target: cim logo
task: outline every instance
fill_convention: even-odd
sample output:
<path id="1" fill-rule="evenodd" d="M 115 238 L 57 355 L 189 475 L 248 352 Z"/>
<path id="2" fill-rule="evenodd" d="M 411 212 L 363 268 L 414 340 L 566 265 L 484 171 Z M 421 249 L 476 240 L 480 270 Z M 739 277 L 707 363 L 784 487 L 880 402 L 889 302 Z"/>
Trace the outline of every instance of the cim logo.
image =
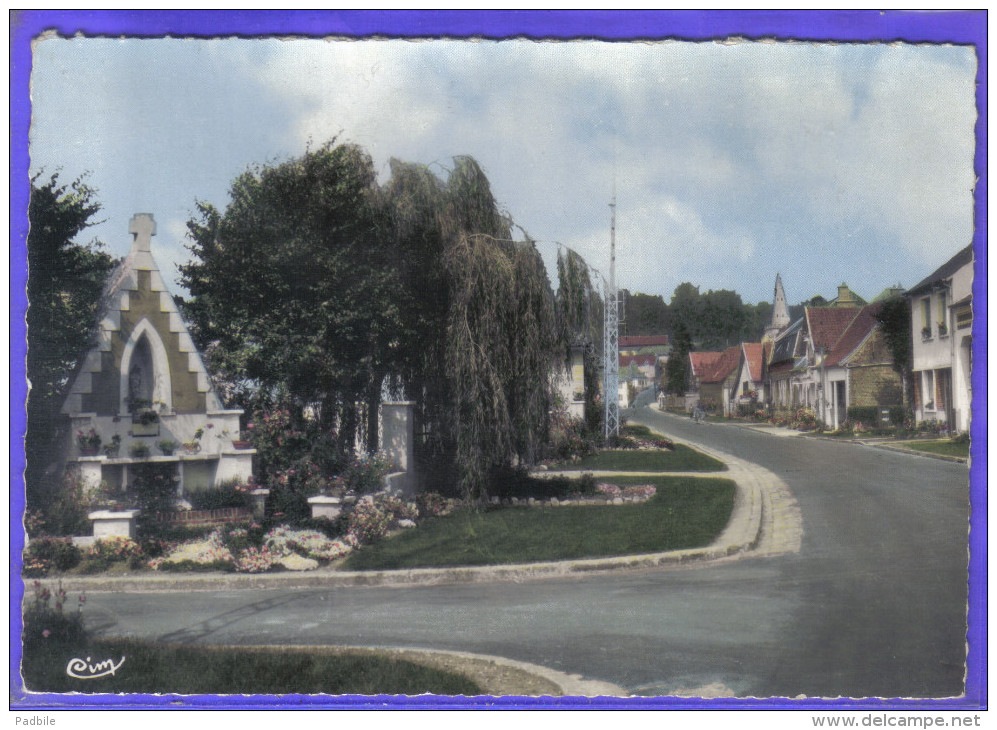
<path id="1" fill-rule="evenodd" d="M 123 655 L 118 663 L 114 663 L 113 659 L 106 659 L 95 664 L 91 664 L 91 658 L 87 657 L 85 661 L 79 658 L 74 658 L 69 661 L 66 670 L 68 676 L 79 679 L 90 679 L 113 675 L 124 664 L 125 658 Z"/>

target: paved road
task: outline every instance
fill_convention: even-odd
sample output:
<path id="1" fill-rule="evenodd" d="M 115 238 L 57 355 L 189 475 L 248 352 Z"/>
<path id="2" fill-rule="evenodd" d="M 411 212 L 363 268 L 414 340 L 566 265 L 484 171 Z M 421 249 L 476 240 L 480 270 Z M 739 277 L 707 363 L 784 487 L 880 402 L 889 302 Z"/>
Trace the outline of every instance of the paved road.
<path id="1" fill-rule="evenodd" d="M 94 594 L 87 603 L 88 618 L 108 634 L 137 636 L 165 641 L 238 644 L 313 643 L 433 648 L 498 655 L 617 684 L 637 694 L 669 694 L 701 689 L 740 696 L 944 697 L 961 694 L 965 659 L 968 470 L 962 465 L 823 440 L 778 438 L 724 424 L 694 424 L 690 420 L 642 409 L 628 415 L 679 437 L 689 438 L 765 466 L 786 481 L 801 506 L 804 533 L 800 552 L 668 571 L 606 575 L 553 581 L 402 588 L 367 588 L 139 595 Z"/>

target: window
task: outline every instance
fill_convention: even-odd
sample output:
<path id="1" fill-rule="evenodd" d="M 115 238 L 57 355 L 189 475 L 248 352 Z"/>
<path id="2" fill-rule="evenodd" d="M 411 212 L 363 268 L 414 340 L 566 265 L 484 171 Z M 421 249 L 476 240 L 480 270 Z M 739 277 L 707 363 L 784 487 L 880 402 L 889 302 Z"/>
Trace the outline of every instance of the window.
<path id="1" fill-rule="evenodd" d="M 973 319 L 972 308 L 968 305 L 955 309 L 955 322 L 957 329 L 962 329 L 971 328 Z"/>
<path id="2" fill-rule="evenodd" d="M 924 399 L 923 405 L 925 409 L 932 410 L 934 409 L 934 394 L 935 392 L 934 371 L 923 371 L 923 386 L 922 391 Z"/>
<path id="3" fill-rule="evenodd" d="M 931 305 L 929 297 L 926 297 L 921 300 L 922 318 L 922 330 L 928 330 L 930 337 L 931 315 Z"/>
<path id="4" fill-rule="evenodd" d="M 938 322 L 939 331 L 939 335 L 943 336 L 947 334 L 947 295 L 945 291 L 942 291 L 938 293 L 939 323 Z"/>

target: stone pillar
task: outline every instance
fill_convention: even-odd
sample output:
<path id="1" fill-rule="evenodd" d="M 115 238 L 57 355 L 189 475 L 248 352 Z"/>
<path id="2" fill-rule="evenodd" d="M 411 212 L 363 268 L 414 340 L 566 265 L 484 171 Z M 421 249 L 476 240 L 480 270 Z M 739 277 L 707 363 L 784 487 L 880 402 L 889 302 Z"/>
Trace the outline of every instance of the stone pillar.
<path id="1" fill-rule="evenodd" d="M 78 474 L 81 481 L 85 486 L 88 491 L 96 491 L 101 488 L 102 478 L 102 466 L 106 457 L 99 456 L 97 457 L 81 457 L 76 464 Z"/>
<path id="2" fill-rule="evenodd" d="M 132 538 L 135 534 L 135 519 L 140 512 L 136 510 L 113 511 L 99 510 L 88 514 L 88 518 L 93 522 L 93 537 L 98 538 L 116 536 L 120 536 Z"/>
<path id="3" fill-rule="evenodd" d="M 332 520 L 337 518 L 342 512 L 341 498 L 329 496 L 318 495 L 309 498 L 307 500 L 311 508 L 311 515 L 313 519 L 324 518 Z"/>
<path id="4" fill-rule="evenodd" d="M 410 495 L 414 493 L 416 486 L 416 480 L 414 470 L 414 401 L 388 402 L 382 404 L 381 419 L 382 448 L 387 458 L 397 469 L 406 473 L 402 489 L 405 494 Z"/>

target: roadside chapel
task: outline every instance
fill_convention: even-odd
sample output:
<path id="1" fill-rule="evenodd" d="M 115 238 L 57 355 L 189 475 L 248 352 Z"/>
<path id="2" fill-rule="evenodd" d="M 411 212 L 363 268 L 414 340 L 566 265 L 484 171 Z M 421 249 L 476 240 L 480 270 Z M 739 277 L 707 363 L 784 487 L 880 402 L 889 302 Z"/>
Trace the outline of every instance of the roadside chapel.
<path id="1" fill-rule="evenodd" d="M 151 238 L 157 231 L 151 214 L 136 214 L 128 227 L 133 239 L 131 250 L 109 277 L 102 295 L 92 347 L 80 361 L 62 411 L 70 420 L 72 438 L 65 446 L 64 456 L 67 466 L 77 468 L 82 479 L 93 489 L 102 485 L 112 494 L 122 494 L 132 485 L 137 473 L 151 465 L 176 485 L 178 499 L 195 490 L 207 489 L 232 480 L 246 481 L 251 476 L 253 451 L 240 442 L 240 409 L 223 410 L 204 365 L 151 254 Z"/>

